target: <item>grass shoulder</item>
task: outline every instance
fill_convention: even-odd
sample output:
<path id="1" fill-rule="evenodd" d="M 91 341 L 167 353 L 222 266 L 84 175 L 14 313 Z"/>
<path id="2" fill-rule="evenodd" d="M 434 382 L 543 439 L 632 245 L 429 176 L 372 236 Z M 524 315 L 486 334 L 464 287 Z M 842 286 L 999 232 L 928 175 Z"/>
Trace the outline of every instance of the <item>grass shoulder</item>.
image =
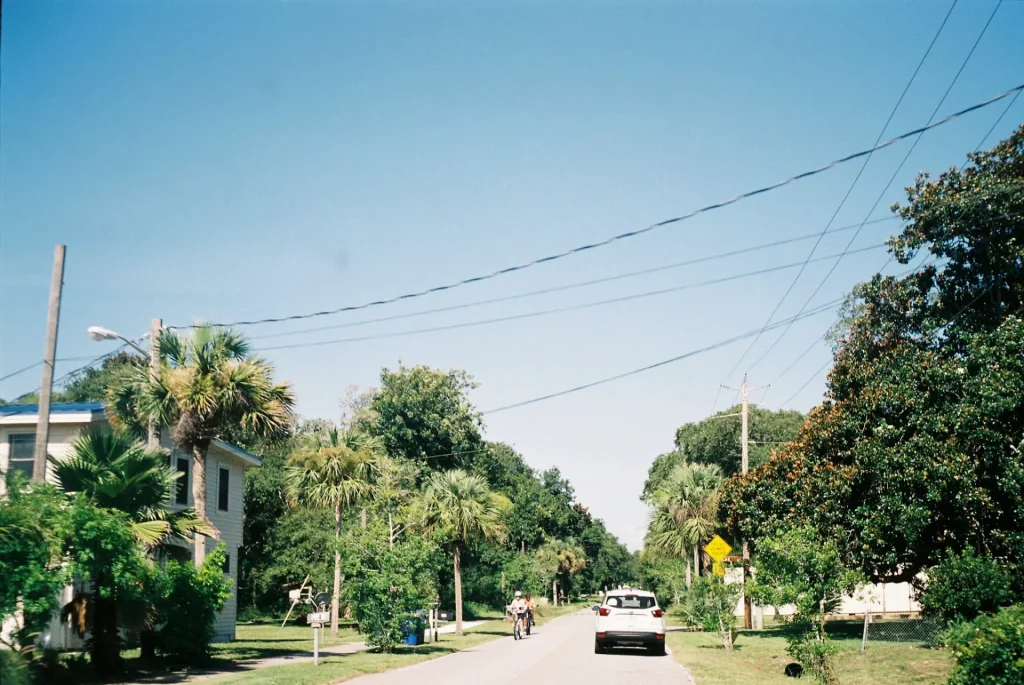
<path id="1" fill-rule="evenodd" d="M 788 685 L 794 681 L 784 675 L 785 666 L 793 661 L 786 652 L 785 627 L 768 627 L 759 631 L 740 631 L 732 653 L 725 652 L 717 635 L 707 633 L 674 631 L 668 634 L 667 641 L 675 659 L 691 672 L 698 685 Z M 850 631 L 837 631 L 832 637 L 839 648 L 838 664 L 843 685 L 866 685 L 884 682 L 930 685 L 945 683 L 951 671 L 952 663 L 947 651 L 927 647 L 919 643 L 870 643 L 866 652 L 860 652 L 860 639 Z"/>

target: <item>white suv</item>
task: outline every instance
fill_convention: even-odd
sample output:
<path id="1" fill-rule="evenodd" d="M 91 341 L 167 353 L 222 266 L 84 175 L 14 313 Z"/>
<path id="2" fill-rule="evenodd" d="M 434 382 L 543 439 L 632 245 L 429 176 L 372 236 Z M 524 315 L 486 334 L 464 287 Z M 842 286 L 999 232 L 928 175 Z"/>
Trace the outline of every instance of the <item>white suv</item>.
<path id="1" fill-rule="evenodd" d="M 645 647 L 650 651 L 658 655 L 665 655 L 665 641 L 666 625 L 663 611 L 658 606 L 656 598 L 653 593 L 641 590 L 622 589 L 609 591 L 599 606 L 596 622 L 595 653 L 601 654 L 613 646 L 630 646 Z"/>

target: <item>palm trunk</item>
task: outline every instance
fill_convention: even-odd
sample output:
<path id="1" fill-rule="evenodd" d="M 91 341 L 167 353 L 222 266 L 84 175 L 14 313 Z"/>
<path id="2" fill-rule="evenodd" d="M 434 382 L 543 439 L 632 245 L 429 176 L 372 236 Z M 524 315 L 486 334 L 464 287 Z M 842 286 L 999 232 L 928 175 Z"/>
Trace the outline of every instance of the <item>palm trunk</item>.
<path id="1" fill-rule="evenodd" d="M 340 543 L 342 512 L 341 502 L 337 501 L 335 507 L 335 545 L 334 566 L 333 587 L 331 613 L 331 634 L 336 637 L 339 633 L 338 623 L 339 613 L 339 604 L 341 575 Z"/>
<path id="2" fill-rule="evenodd" d="M 454 552 L 453 556 L 454 562 L 455 607 L 456 623 L 456 628 L 455 632 L 456 636 L 463 636 L 463 616 L 462 593 L 460 548 L 457 543 L 454 546 Z"/>
<path id="3" fill-rule="evenodd" d="M 558 594 L 557 589 L 558 587 L 557 580 L 553 580 L 552 582 L 553 604 L 554 608 L 558 606 Z"/>
<path id="4" fill-rule="evenodd" d="M 699 559 L 699 545 L 695 545 L 693 551 L 694 572 L 697 577 L 700 577 L 701 573 L 701 569 Z"/>
<path id="5" fill-rule="evenodd" d="M 117 625 L 117 612 L 115 599 L 101 596 L 100 588 L 104 582 L 105 578 L 101 575 L 95 578 L 93 582 L 92 608 L 93 612 L 90 651 L 91 662 L 97 674 L 104 677 L 109 677 L 119 675 L 124 667 L 120 652 L 121 643 Z"/>
<path id="6" fill-rule="evenodd" d="M 207 487 L 206 472 L 206 460 L 208 448 L 198 445 L 193 445 L 192 484 L 193 506 L 199 519 L 208 524 L 206 504 Z M 196 532 L 194 539 L 194 561 L 197 568 L 204 562 L 206 551 L 206 537 Z"/>
<path id="7" fill-rule="evenodd" d="M 367 513 L 365 508 L 362 508 L 360 514 L 360 521 L 362 529 L 366 529 L 367 525 Z"/>
<path id="8" fill-rule="evenodd" d="M 691 563 L 688 557 L 686 560 L 685 579 L 685 583 L 688 590 L 692 587 Z"/>

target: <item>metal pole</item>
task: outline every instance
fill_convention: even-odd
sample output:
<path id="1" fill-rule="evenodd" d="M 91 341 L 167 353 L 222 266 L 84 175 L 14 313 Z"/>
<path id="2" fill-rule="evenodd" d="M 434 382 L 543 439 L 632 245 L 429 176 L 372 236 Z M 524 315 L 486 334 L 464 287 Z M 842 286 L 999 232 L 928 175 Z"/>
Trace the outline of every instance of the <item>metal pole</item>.
<path id="1" fill-rule="evenodd" d="M 150 380 L 153 384 L 158 380 L 159 346 L 158 340 L 162 329 L 162 321 L 159 317 L 151 320 L 150 343 L 150 353 L 149 364 Z M 155 421 L 151 419 L 148 424 L 147 431 L 148 445 L 151 449 L 159 446 L 160 437 L 158 428 Z"/>
<path id="2" fill-rule="evenodd" d="M 61 303 L 66 245 L 58 244 L 55 248 L 50 291 L 43 370 L 39 401 L 38 420 L 35 443 L 32 481 L 45 483 L 47 470 L 46 457 L 48 443 L 49 421 L 59 318 Z"/>
<path id="3" fill-rule="evenodd" d="M 315 624 L 313 629 L 314 637 L 314 665 L 318 667 L 319 657 L 319 649 L 318 628 Z"/>
<path id="4" fill-rule="evenodd" d="M 741 469 L 743 474 L 747 474 L 749 470 L 749 416 L 748 405 L 749 391 L 746 373 L 741 388 L 742 407 L 741 412 L 742 431 L 741 448 Z M 752 629 L 751 600 L 748 590 L 750 579 L 750 554 L 748 544 L 744 539 L 742 546 L 743 565 L 744 613 L 744 629 Z"/>
<path id="5" fill-rule="evenodd" d="M 866 651 L 866 643 L 868 635 L 868 631 L 870 612 L 870 608 L 865 605 L 864 620 L 861 651 Z"/>

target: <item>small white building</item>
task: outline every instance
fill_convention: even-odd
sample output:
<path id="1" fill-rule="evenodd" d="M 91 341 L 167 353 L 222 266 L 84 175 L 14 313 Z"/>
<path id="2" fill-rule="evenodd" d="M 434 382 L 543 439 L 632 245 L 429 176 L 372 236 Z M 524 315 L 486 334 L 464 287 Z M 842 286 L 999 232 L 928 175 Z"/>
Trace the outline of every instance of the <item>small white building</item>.
<path id="1" fill-rule="evenodd" d="M 259 458 L 239 448 L 222 441 L 214 441 L 207 454 L 207 516 L 219 532 L 219 542 L 226 544 L 225 570 L 233 585 L 231 595 L 215 622 L 215 641 L 230 641 L 236 637 L 238 557 L 242 542 L 244 514 L 243 499 L 245 469 L 262 465 Z M 20 470 L 30 479 L 33 475 L 33 456 L 38 413 L 38 405 L 0 405 L 0 473 L 6 474 L 10 469 Z M 48 454 L 59 460 L 70 454 L 71 445 L 84 427 L 108 425 L 102 403 L 71 403 L 51 405 Z M 183 474 L 171 496 L 171 508 L 179 510 L 193 505 L 191 481 L 193 471 L 192 455 L 177 448 L 165 433 L 160 444 L 169 451 L 170 465 Z M 51 624 L 49 646 L 58 649 L 77 649 L 83 644 L 70 628 L 55 618 Z M 0 496 L 6 492 L 5 479 L 0 478 Z M 61 601 L 70 601 L 71 591 L 68 587 Z M 208 540 L 207 549 L 212 549 L 218 542 Z M 6 634 L 12 626 L 5 625 L 2 630 Z M 53 480 L 52 473 L 48 473 L 48 480 Z"/>

